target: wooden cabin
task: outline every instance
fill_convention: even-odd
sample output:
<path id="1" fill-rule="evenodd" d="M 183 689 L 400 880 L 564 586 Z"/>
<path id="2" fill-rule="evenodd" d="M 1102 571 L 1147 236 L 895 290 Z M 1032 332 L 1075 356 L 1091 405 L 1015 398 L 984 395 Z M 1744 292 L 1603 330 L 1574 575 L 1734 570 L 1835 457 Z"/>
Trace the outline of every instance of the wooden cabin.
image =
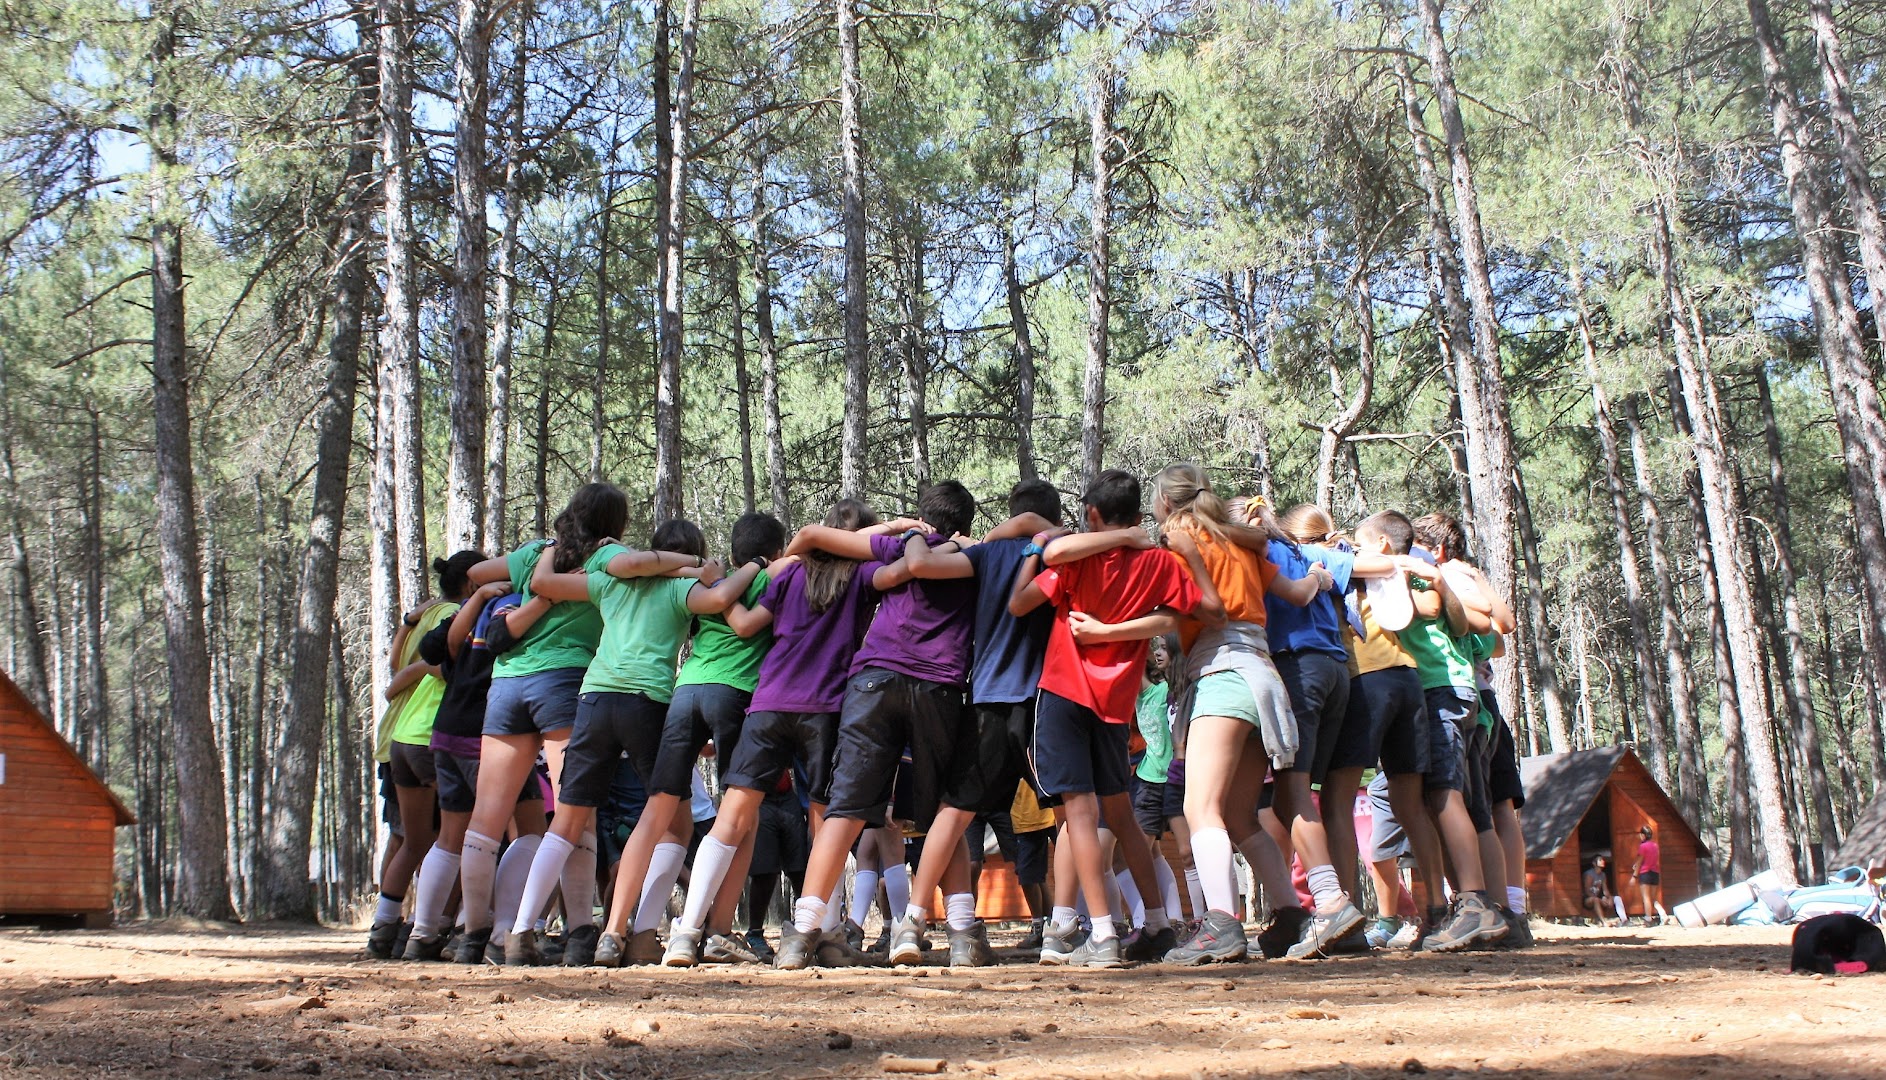
<path id="1" fill-rule="evenodd" d="M 1520 761 L 1527 800 L 1520 814 L 1527 845 L 1527 885 L 1531 910 L 1546 917 L 1574 918 L 1584 916 L 1582 875 L 1597 854 L 1610 856 L 1611 884 L 1634 916 L 1644 914 L 1629 874 L 1639 842 L 1638 829 L 1649 823 L 1661 850 L 1663 904 L 1667 910 L 1700 894 L 1698 860 L 1708 856 L 1705 846 L 1646 768 L 1627 747 L 1609 747 L 1592 750 L 1534 756 Z"/>
<path id="2" fill-rule="evenodd" d="M 110 925 L 115 884 L 114 853 L 115 828 L 136 823 L 135 817 L 7 675 L 0 672 L 0 868 L 0 917 L 81 918 L 88 927 Z"/>

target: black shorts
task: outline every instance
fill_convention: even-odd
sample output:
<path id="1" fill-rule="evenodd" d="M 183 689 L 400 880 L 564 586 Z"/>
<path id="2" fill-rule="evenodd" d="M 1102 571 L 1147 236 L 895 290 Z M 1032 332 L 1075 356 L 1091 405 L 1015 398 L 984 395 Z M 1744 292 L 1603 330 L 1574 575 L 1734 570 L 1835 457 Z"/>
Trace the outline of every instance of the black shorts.
<path id="1" fill-rule="evenodd" d="M 600 807 L 608 798 L 619 760 L 626 754 L 644 790 L 648 791 L 667 713 L 667 706 L 640 693 L 592 692 L 579 696 L 574 730 L 565 751 L 558 797 L 560 803 L 580 807 Z"/>
<path id="2" fill-rule="evenodd" d="M 683 798 L 690 797 L 693 772 L 702 750 L 710 740 L 715 744 L 717 761 L 729 761 L 737 745 L 752 693 L 722 684 L 705 683 L 677 687 L 667 710 L 650 784 L 651 791 Z"/>
<path id="3" fill-rule="evenodd" d="M 1036 711 L 1036 730 L 1032 756 L 1036 776 L 1045 792 L 1056 797 L 1088 792 L 1103 798 L 1128 792 L 1131 724 L 1106 723 L 1094 711 L 1043 689 L 1039 694 Z"/>
<path id="4" fill-rule="evenodd" d="M 1018 884 L 1024 886 L 1040 885 L 1046 882 L 1050 861 L 1050 841 L 1055 831 L 1051 828 L 1016 834 L 1017 854 L 1013 864 Z"/>
<path id="5" fill-rule="evenodd" d="M 1440 687 L 1425 691 L 1428 718 L 1429 748 L 1428 768 L 1424 772 L 1425 786 L 1428 791 L 1451 790 L 1467 793 L 1469 786 L 1467 759 L 1467 737 L 1470 730 L 1478 727 L 1477 718 L 1478 703 L 1477 694 L 1471 695 L 1452 687 Z"/>
<path id="6" fill-rule="evenodd" d="M 442 749 L 432 749 L 432 755 L 439 807 L 442 812 L 470 814 L 474 808 L 480 761 L 478 757 L 458 754 Z M 541 801 L 543 796 L 539 781 L 538 767 L 533 767 L 520 789 L 517 802 Z"/>
<path id="7" fill-rule="evenodd" d="M 1167 779 L 1164 784 L 1164 815 L 1169 823 L 1173 818 L 1183 818 L 1186 786 L 1185 781 L 1185 759 L 1176 757 L 1168 766 Z"/>
<path id="8" fill-rule="evenodd" d="M 1033 701 L 1019 703 L 979 704 L 970 707 L 967 732 L 950 759 L 943 788 L 942 803 L 979 814 L 1005 811 L 1013 804 L 1018 784 L 1025 781 L 1040 795 L 1028 757 L 1036 720 Z"/>
<path id="9" fill-rule="evenodd" d="M 796 763 L 803 769 L 810 802 L 823 804 L 829 801 L 839 716 L 829 713 L 794 713 L 761 710 L 749 713 L 730 758 L 720 757 L 724 770 L 720 776 L 724 786 L 770 792 L 778 785 L 781 776 Z"/>
<path id="10" fill-rule="evenodd" d="M 1148 780 L 1135 776 L 1134 813 L 1141 830 L 1151 838 L 1157 839 L 1169 831 L 1169 815 L 1166 811 L 1168 800 L 1166 782 Z"/>
<path id="11" fill-rule="evenodd" d="M 1646 871 L 1638 874 L 1637 877 L 1638 884 L 1645 886 L 1659 886 L 1661 880 L 1659 871 Z"/>
<path id="12" fill-rule="evenodd" d="M 1299 748 L 1290 769 L 1278 771 L 1307 771 L 1313 781 L 1320 781 L 1327 772 L 1329 760 L 1344 726 L 1350 690 L 1350 681 L 1345 660 L 1320 652 L 1307 651 L 1282 653 L 1273 656 L 1273 662 L 1287 691 L 1299 733 Z"/>
<path id="13" fill-rule="evenodd" d="M 397 787 L 411 788 L 432 787 L 436 784 L 433 753 L 430 746 L 397 742 L 393 742 L 390 747 L 390 773 L 393 784 Z"/>
<path id="14" fill-rule="evenodd" d="M 749 872 L 749 877 L 765 877 L 781 873 L 800 874 L 805 873 L 810 847 L 807 814 L 794 791 L 780 792 L 775 791 L 765 796 L 759 811 L 753 852 Z"/>
<path id="15" fill-rule="evenodd" d="M 907 776 L 908 814 L 919 830 L 927 831 L 940 805 L 944 777 L 965 729 L 962 687 L 879 668 L 865 668 L 849 680 L 840 717 L 827 816 L 864 821 L 870 828 L 883 826 L 898 782 L 898 765 L 908 747 L 912 761 Z"/>
<path id="16" fill-rule="evenodd" d="M 1362 674 L 1352 679 L 1345 733 L 1329 766 L 1333 769 L 1361 767 L 1366 768 L 1377 763 L 1389 775 L 1426 774 L 1431 751 L 1425 697 L 1417 670 L 1409 667 L 1392 667 Z M 1346 738 L 1352 727 L 1367 731 L 1360 745 L 1347 743 Z M 1367 756 L 1359 763 L 1354 759 L 1365 751 Z"/>
<path id="17" fill-rule="evenodd" d="M 1519 766 L 1515 739 L 1510 726 L 1500 714 L 1495 696 L 1491 691 L 1482 691 L 1482 705 L 1494 718 L 1492 757 L 1488 792 L 1490 804 L 1511 801 L 1515 810 L 1522 809 L 1526 801 L 1523 781 Z"/>
<path id="18" fill-rule="evenodd" d="M 979 814 L 971 821 L 964 834 L 970 860 L 979 863 L 984 860 L 988 835 L 992 830 L 996 838 L 998 850 L 1004 859 L 1012 865 L 1019 859 L 1018 839 L 1014 832 L 1009 812 L 1005 809 L 998 812 Z"/>
<path id="19" fill-rule="evenodd" d="M 376 770 L 382 807 L 382 821 L 393 836 L 400 837 L 404 836 L 390 763 L 384 762 L 378 764 Z"/>
<path id="20" fill-rule="evenodd" d="M 1493 736 L 1491 730 L 1477 723 L 1477 717 L 1465 734 L 1467 787 L 1462 791 L 1469 815 L 1477 832 L 1485 833 L 1493 831 L 1492 804 L 1489 796 L 1493 757 Z"/>

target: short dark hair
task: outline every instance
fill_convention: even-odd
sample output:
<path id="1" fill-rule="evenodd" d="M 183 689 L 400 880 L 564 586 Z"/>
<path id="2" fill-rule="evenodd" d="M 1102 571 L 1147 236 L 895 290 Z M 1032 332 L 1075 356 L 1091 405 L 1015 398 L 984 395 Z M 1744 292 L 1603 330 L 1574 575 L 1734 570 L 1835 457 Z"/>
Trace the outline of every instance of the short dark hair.
<path id="1" fill-rule="evenodd" d="M 1465 559 L 1467 552 L 1467 545 L 1465 531 L 1460 522 L 1450 514 L 1437 511 L 1426 515 L 1414 523 L 1414 528 L 1420 543 L 1438 557 L 1443 551 L 1451 559 Z"/>
<path id="2" fill-rule="evenodd" d="M 1109 469 L 1099 474 L 1081 496 L 1081 504 L 1094 508 L 1105 525 L 1127 525 L 1139 523 L 1142 503 L 1140 483 L 1136 476 L 1123 470 Z"/>
<path id="3" fill-rule="evenodd" d="M 1008 510 L 1011 518 L 1026 513 L 1033 513 L 1058 524 L 1064 519 L 1060 492 L 1052 483 L 1038 479 L 1017 481 L 1008 495 Z"/>
<path id="4" fill-rule="evenodd" d="M 920 493 L 918 505 L 921 517 L 939 533 L 946 536 L 967 532 L 973 524 L 976 511 L 976 500 L 964 485 L 954 480 L 947 480 L 929 485 Z"/>
<path id="5" fill-rule="evenodd" d="M 672 552 L 704 558 L 706 554 L 706 544 L 704 536 L 699 527 L 689 520 L 677 518 L 664 522 L 655 529 L 650 541 L 650 550 Z"/>
<path id="6" fill-rule="evenodd" d="M 1413 546 L 1415 527 L 1405 515 L 1397 511 L 1388 510 L 1372 515 L 1357 526 L 1357 533 L 1367 530 L 1378 532 L 1387 537 L 1391 550 L 1398 554 L 1408 554 Z"/>
<path id="7" fill-rule="evenodd" d="M 783 549 L 787 540 L 786 531 L 782 523 L 770 513 L 749 512 L 736 519 L 731 532 L 731 555 L 734 566 L 743 565 L 759 557 L 769 557 Z"/>

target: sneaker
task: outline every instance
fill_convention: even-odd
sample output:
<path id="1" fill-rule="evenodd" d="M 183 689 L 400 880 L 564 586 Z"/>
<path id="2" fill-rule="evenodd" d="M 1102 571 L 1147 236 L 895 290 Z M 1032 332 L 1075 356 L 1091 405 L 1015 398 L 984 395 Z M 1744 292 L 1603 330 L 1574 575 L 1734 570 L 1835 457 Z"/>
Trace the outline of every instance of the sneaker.
<path id="1" fill-rule="evenodd" d="M 759 963 L 769 964 L 773 962 L 775 951 L 767 940 L 763 929 L 749 929 L 744 936 L 744 940 L 750 951 L 756 958 Z"/>
<path id="2" fill-rule="evenodd" d="M 1046 920 L 1037 918 L 1031 921 L 1029 933 L 1017 945 L 1020 950 L 1032 952 L 1039 952 L 1043 945 Z"/>
<path id="3" fill-rule="evenodd" d="M 377 922 L 372 925 L 367 938 L 366 953 L 371 959 L 388 960 L 398 955 L 395 950 L 403 923 L 396 920 L 385 922 Z"/>
<path id="4" fill-rule="evenodd" d="M 1420 952 L 1427 938 L 1446 926 L 1452 915 L 1452 904 L 1428 907 L 1411 940 L 1404 943 L 1409 952 Z"/>
<path id="5" fill-rule="evenodd" d="M 867 967 L 878 966 L 879 958 L 852 946 L 846 935 L 836 931 L 816 934 L 814 952 L 818 965 L 831 968 L 850 967 Z"/>
<path id="6" fill-rule="evenodd" d="M 843 936 L 849 947 L 855 951 L 862 951 L 865 934 L 863 927 L 858 923 L 847 918 L 841 926 Z"/>
<path id="7" fill-rule="evenodd" d="M 664 952 L 656 930 L 652 928 L 634 933 L 629 937 L 627 944 L 626 964 L 636 966 L 658 965 L 663 962 Z"/>
<path id="8" fill-rule="evenodd" d="M 897 922 L 887 950 L 888 963 L 897 966 L 914 966 L 922 963 L 924 951 L 922 947 L 923 927 L 919 921 L 908 915 Z"/>
<path id="9" fill-rule="evenodd" d="M 757 964 L 762 962 L 757 954 L 751 950 L 741 938 L 730 935 L 713 934 L 701 945 L 701 960 L 706 963 L 727 964 Z M 673 954 L 673 942 L 671 938 L 669 956 Z M 676 929 L 675 934 L 682 933 Z M 674 966 L 671 961 L 668 966 Z"/>
<path id="10" fill-rule="evenodd" d="M 1368 946 L 1373 949 L 1386 948 L 1401 931 L 1403 925 L 1399 919 L 1378 917 L 1371 922 L 1364 932 L 1364 937 Z"/>
<path id="11" fill-rule="evenodd" d="M 1500 913 L 1507 925 L 1507 935 L 1497 943 L 1496 948 L 1521 950 L 1533 948 L 1535 943 L 1530 927 L 1530 916 L 1523 912 L 1516 912 L 1508 908 L 1499 908 Z"/>
<path id="12" fill-rule="evenodd" d="M 601 934 L 593 954 L 591 966 L 611 968 L 622 967 L 627 949 L 625 940 L 621 935 L 606 932 Z"/>
<path id="13" fill-rule="evenodd" d="M 1285 956 L 1291 947 L 1301 940 L 1303 928 L 1312 916 L 1307 910 L 1299 906 L 1276 908 L 1268 925 L 1258 933 L 1256 940 L 1260 954 L 1267 959 L 1275 959 Z M 1209 917 L 1214 917 L 1219 913 L 1213 912 Z"/>
<path id="14" fill-rule="evenodd" d="M 801 970 L 814 964 L 816 948 L 820 935 L 820 931 L 801 932 L 789 921 L 782 925 L 779 945 L 774 961 L 775 968 L 782 970 Z"/>
<path id="15" fill-rule="evenodd" d="M 1447 924 L 1424 939 L 1421 946 L 1423 951 L 1446 953 L 1462 950 L 1478 943 L 1490 943 L 1504 937 L 1508 933 L 1506 924 L 1492 908 L 1477 894 L 1467 892 L 1457 900 L 1452 917 Z"/>
<path id="16" fill-rule="evenodd" d="M 501 938 L 494 933 L 484 946 L 482 954 L 482 962 L 490 965 L 502 967 L 505 963 L 505 946 L 508 939 L 508 934 Z"/>
<path id="17" fill-rule="evenodd" d="M 1294 960 L 1304 960 L 1327 956 L 1332 946 L 1361 929 L 1364 921 L 1362 914 L 1349 900 L 1345 899 L 1334 913 L 1314 912 L 1305 924 L 1300 940 L 1286 951 L 1286 958 Z"/>
<path id="18" fill-rule="evenodd" d="M 1216 962 L 1230 962 L 1244 959 L 1248 953 L 1248 942 L 1245 930 L 1241 922 L 1227 913 L 1212 910 L 1190 939 L 1167 953 L 1163 962 L 1185 965 L 1199 965 Z"/>
<path id="19" fill-rule="evenodd" d="M 890 948 L 893 934 L 893 928 L 891 923 L 887 921 L 883 924 L 879 935 L 869 948 L 869 952 L 880 955 L 887 955 Z"/>
<path id="20" fill-rule="evenodd" d="M 1038 962 L 1043 965 L 1058 966 L 1067 964 L 1082 938 L 1082 932 L 1076 922 L 1063 927 L 1048 925 L 1044 928 L 1043 941 L 1039 953 Z"/>
<path id="21" fill-rule="evenodd" d="M 1069 966 L 1089 968 L 1114 969 L 1124 967 L 1120 938 L 1116 936 L 1100 942 L 1091 936 L 1071 953 L 1067 961 Z"/>
<path id="22" fill-rule="evenodd" d="M 676 925 L 672 928 L 670 939 L 661 963 L 666 967 L 687 968 L 696 966 L 703 935 L 703 931 Z"/>
<path id="23" fill-rule="evenodd" d="M 1418 947 L 1422 934 L 1421 926 L 1416 922 L 1411 920 L 1403 923 L 1400 928 L 1384 947 L 1402 949 L 1411 951 Z"/>
<path id="24" fill-rule="evenodd" d="M 948 929 L 949 953 L 949 965 L 952 969 L 996 966 L 998 960 L 987 940 L 985 926 L 980 920 L 963 930 Z"/>
<path id="25" fill-rule="evenodd" d="M 1135 963 L 1159 962 L 1180 944 L 1176 930 L 1169 925 L 1157 931 L 1142 928 L 1125 940 L 1122 949 L 1123 960 Z"/>
<path id="26" fill-rule="evenodd" d="M 590 966 L 594 959 L 600 935 L 600 928 L 592 924 L 575 928 L 566 935 L 561 958 L 561 966 L 582 967 Z"/>
<path id="27" fill-rule="evenodd" d="M 520 933 L 513 932 L 507 940 L 504 961 L 505 967 L 530 966 L 540 966 L 543 962 L 541 938 L 538 931 L 533 930 Z"/>
<path id="28" fill-rule="evenodd" d="M 446 934 L 441 933 L 429 936 L 410 936 L 400 959 L 408 961 L 437 961 L 443 958 L 447 942 Z"/>

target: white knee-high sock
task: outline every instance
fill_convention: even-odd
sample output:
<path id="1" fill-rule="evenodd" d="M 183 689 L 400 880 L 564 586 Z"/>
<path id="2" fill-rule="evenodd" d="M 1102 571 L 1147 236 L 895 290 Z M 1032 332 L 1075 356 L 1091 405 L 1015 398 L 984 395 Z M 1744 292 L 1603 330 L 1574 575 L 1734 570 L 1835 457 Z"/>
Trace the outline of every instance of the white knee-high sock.
<path id="1" fill-rule="evenodd" d="M 460 871 L 462 904 L 467 931 L 477 931 L 493 926 L 492 917 L 493 886 L 498 864 L 499 848 L 498 840 L 474 831 L 467 831 L 463 846 Z"/>
<path id="2" fill-rule="evenodd" d="M 583 834 L 566 860 L 560 878 L 563 900 L 566 931 L 595 924 L 593 908 L 596 886 L 597 857 L 596 838 L 594 831 L 588 831 Z"/>
<path id="3" fill-rule="evenodd" d="M 1125 920 L 1130 918 L 1130 913 L 1125 904 L 1119 886 L 1118 878 L 1111 871 L 1102 874 L 1102 885 L 1106 894 L 1104 898 L 1112 920 Z"/>
<path id="4" fill-rule="evenodd" d="M 1198 870 L 1196 865 L 1187 868 L 1184 875 L 1188 898 L 1194 918 L 1202 918 L 1208 906 L 1205 899 Z"/>
<path id="5" fill-rule="evenodd" d="M 651 859 L 636 912 L 633 929 L 637 933 L 658 928 L 686 858 L 686 847 L 673 843 L 657 844 Z"/>
<path id="6" fill-rule="evenodd" d="M 698 850 L 693 866 L 685 904 L 679 927 L 691 930 L 700 930 L 719 890 L 737 855 L 737 848 L 723 843 L 710 835 L 703 840 Z"/>
<path id="7" fill-rule="evenodd" d="M 1169 917 L 1179 917 L 1182 910 L 1176 878 L 1168 861 L 1162 855 L 1155 858 L 1154 866 L 1155 876 L 1160 888 L 1162 906 Z"/>
<path id="8" fill-rule="evenodd" d="M 1194 831 L 1192 838 L 1192 846 L 1197 874 L 1208 910 L 1229 914 L 1237 911 L 1237 890 L 1231 840 L 1225 829 L 1207 828 Z"/>
<path id="9" fill-rule="evenodd" d="M 545 909 L 575 845 L 552 832 L 544 837 L 532 862 L 518 909 L 509 931 L 515 935 L 531 930 L 537 915 Z"/>
<path id="10" fill-rule="evenodd" d="M 438 932 L 453 881 L 457 879 L 461 863 L 461 855 L 449 851 L 435 844 L 428 852 L 420 867 L 415 888 L 414 919 L 413 936 L 423 938 L 432 937 Z"/>
<path id="11" fill-rule="evenodd" d="M 1612 895 L 1613 902 L 1617 917 L 1620 922 L 1626 921 L 1628 917 L 1626 911 L 1625 903 L 1621 895 Z"/>
<path id="12" fill-rule="evenodd" d="M 905 912 L 909 908 L 911 889 L 908 868 L 905 864 L 899 863 L 884 869 L 880 874 L 889 902 L 889 913 Z"/>
<path id="13" fill-rule="evenodd" d="M 506 850 L 497 868 L 493 900 L 490 912 L 499 935 L 507 934 L 517 914 L 529 874 L 543 837 L 537 833 L 517 838 Z"/>
<path id="14" fill-rule="evenodd" d="M 1129 870 L 1122 870 L 1114 875 L 1116 885 L 1122 900 L 1122 906 L 1116 909 L 1116 915 L 1123 915 L 1132 926 L 1144 925 L 1146 908 L 1144 900 Z"/>
<path id="15" fill-rule="evenodd" d="M 849 916 L 851 921 L 862 927 L 876 898 L 879 876 L 876 870 L 862 869 L 854 875 Z"/>

